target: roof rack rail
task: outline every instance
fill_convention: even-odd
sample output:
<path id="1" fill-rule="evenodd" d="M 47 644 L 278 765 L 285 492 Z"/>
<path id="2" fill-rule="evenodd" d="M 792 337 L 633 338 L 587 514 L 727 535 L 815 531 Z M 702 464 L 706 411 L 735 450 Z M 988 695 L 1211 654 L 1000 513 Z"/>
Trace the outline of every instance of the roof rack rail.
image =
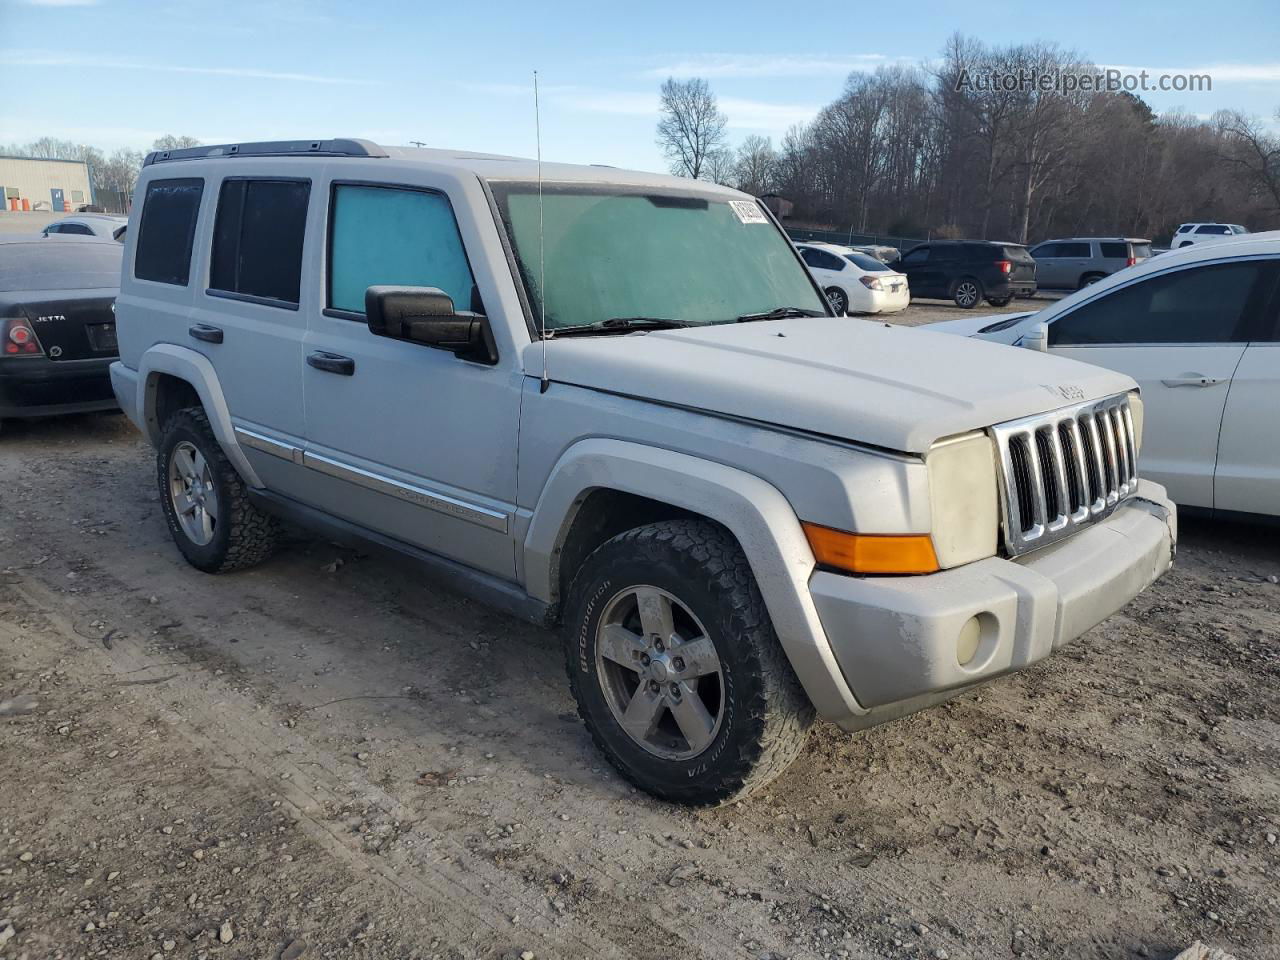
<path id="1" fill-rule="evenodd" d="M 366 140 L 356 139 L 331 139 L 324 140 L 276 141 L 213 145 L 149 152 L 144 161 L 144 166 L 170 161 L 242 156 L 278 156 L 369 157 L 384 158 L 389 155 L 378 145 Z"/>

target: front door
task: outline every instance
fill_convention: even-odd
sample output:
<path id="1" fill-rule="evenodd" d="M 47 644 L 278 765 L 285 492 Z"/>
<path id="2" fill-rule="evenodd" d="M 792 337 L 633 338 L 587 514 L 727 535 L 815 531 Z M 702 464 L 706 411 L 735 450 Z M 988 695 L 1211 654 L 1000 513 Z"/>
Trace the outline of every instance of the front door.
<path id="1" fill-rule="evenodd" d="M 514 520 L 516 450 L 521 377 L 511 364 L 492 366 L 460 359 L 447 351 L 371 334 L 364 315 L 365 292 L 369 286 L 386 284 L 438 287 L 452 298 L 457 309 L 484 312 L 448 195 L 440 190 L 334 182 L 330 188 L 324 307 L 309 311 L 303 373 L 306 429 L 307 499 L 319 508 L 389 537 L 509 579 L 515 579 Z"/>
<path id="2" fill-rule="evenodd" d="M 1050 326 L 1050 351 L 1131 375 L 1143 390 L 1145 421 L 1139 473 L 1166 486 L 1172 499 L 1183 505 L 1206 508 L 1214 507 L 1214 478 L 1220 427 L 1232 380 L 1244 353 L 1251 327 L 1259 315 L 1273 271 L 1268 261 L 1254 259 L 1188 267 L 1152 276 L 1106 293 L 1055 319 Z"/>
<path id="3" fill-rule="evenodd" d="M 1250 342 L 1234 375 L 1223 418 L 1214 486 L 1214 509 L 1280 516 L 1280 404 L 1280 343 L 1273 325 L 1271 340 Z"/>

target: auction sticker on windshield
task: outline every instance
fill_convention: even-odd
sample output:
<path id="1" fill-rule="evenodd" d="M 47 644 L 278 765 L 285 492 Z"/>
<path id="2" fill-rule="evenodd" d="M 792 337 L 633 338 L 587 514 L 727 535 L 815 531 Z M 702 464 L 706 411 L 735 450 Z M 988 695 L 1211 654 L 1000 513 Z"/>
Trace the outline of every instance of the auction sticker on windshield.
<path id="1" fill-rule="evenodd" d="M 732 200 L 728 202 L 739 220 L 744 224 L 759 223 L 768 223 L 767 219 L 756 203 L 749 201 L 742 201 Z"/>

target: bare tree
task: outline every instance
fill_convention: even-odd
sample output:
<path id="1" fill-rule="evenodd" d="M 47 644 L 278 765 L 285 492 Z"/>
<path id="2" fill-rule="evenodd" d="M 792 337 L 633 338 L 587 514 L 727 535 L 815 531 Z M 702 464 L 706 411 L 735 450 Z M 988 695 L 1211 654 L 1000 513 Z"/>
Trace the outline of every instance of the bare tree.
<path id="1" fill-rule="evenodd" d="M 704 178 L 718 184 L 729 186 L 734 186 L 736 162 L 733 152 L 727 148 L 722 147 L 712 151 L 707 155 L 704 167 Z"/>
<path id="2" fill-rule="evenodd" d="M 201 142 L 197 139 L 189 136 L 164 135 L 154 141 L 151 150 L 162 151 L 187 148 L 200 146 Z"/>
<path id="3" fill-rule="evenodd" d="M 757 196 L 765 193 L 773 188 L 777 158 L 770 138 L 750 134 L 739 146 L 734 162 L 734 176 L 736 188 Z"/>
<path id="4" fill-rule="evenodd" d="M 709 157 L 725 145 L 727 117 L 719 110 L 716 98 L 704 79 L 694 78 L 682 81 L 668 78 L 661 87 L 661 117 L 657 126 L 657 142 L 668 159 L 673 173 L 697 179 L 703 176 Z"/>
<path id="5" fill-rule="evenodd" d="M 1214 117 L 1219 130 L 1226 136 L 1226 148 L 1221 155 L 1222 160 L 1243 175 L 1265 200 L 1273 211 L 1280 212 L 1280 137 L 1266 132 L 1258 121 L 1237 111 L 1222 111 Z M 1275 116 L 1280 122 L 1280 108 Z"/>

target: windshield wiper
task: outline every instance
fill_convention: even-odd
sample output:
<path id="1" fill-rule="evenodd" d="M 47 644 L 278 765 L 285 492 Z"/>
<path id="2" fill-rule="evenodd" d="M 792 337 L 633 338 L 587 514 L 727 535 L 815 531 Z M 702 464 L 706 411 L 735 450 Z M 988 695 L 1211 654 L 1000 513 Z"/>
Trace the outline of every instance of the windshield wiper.
<path id="1" fill-rule="evenodd" d="M 825 312 L 791 306 L 783 306 L 764 312 L 743 314 L 736 318 L 736 322 L 748 322 L 760 320 L 768 320 L 798 317 L 815 317 L 826 316 Z"/>
<path id="2" fill-rule="evenodd" d="M 689 322 L 672 318 L 637 316 L 633 317 L 615 317 L 587 324 L 549 329 L 546 333 L 552 337 L 579 335 L 604 335 L 642 330 L 656 330 L 680 328 L 692 326 Z"/>

